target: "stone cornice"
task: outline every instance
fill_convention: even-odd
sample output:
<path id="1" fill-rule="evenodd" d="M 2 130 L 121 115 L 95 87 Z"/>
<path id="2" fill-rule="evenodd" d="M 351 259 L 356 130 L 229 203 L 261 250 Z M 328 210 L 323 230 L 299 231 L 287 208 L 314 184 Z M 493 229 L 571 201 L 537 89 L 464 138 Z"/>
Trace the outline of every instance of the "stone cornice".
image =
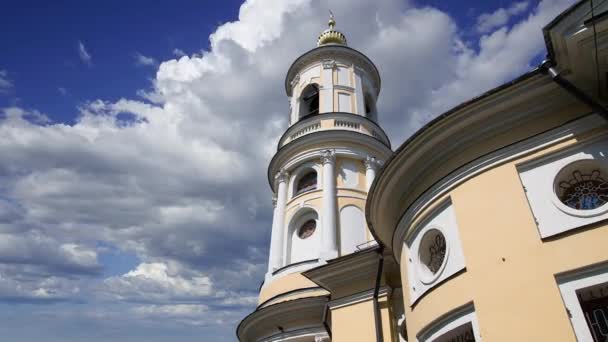
<path id="1" fill-rule="evenodd" d="M 279 327 L 286 332 L 291 330 L 301 328 L 298 326 L 291 326 L 294 322 L 310 326 L 322 326 L 322 322 L 325 306 L 328 301 L 328 296 L 318 296 L 316 297 L 308 297 L 291 300 L 270 305 L 259 309 L 250 314 L 241 321 L 236 330 L 237 336 L 240 341 L 257 341 L 280 333 Z"/>

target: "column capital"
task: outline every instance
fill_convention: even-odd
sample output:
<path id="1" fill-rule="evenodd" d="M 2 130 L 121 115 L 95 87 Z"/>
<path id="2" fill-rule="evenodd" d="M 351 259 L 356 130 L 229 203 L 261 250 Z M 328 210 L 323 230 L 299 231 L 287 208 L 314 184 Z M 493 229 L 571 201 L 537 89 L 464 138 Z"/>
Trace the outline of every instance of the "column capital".
<path id="1" fill-rule="evenodd" d="M 365 158 L 364 163 L 366 170 L 371 169 L 376 170 L 381 164 L 381 163 L 377 158 L 373 156 L 367 155 L 366 160 Z"/>
<path id="2" fill-rule="evenodd" d="M 287 181 L 289 177 L 289 173 L 287 170 L 283 169 L 280 169 L 275 176 L 275 180 L 280 183 L 282 182 L 286 182 Z"/>
<path id="3" fill-rule="evenodd" d="M 335 159 L 336 159 L 334 150 L 326 150 L 322 151 L 321 159 L 323 164 L 331 163 L 331 164 L 335 163 Z"/>

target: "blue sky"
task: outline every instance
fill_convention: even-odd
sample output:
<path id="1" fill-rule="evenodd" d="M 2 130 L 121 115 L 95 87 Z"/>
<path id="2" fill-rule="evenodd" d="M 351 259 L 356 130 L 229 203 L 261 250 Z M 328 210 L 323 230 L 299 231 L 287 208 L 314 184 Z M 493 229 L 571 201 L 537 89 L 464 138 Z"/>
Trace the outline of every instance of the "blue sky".
<path id="1" fill-rule="evenodd" d="M 368 55 L 380 69 L 383 83 L 379 103 L 379 119 L 396 147 L 422 125 L 449 108 L 533 69 L 546 54 L 540 28 L 571 4 L 572 0 L 511 1 L 291 0 L 238 1 L 147 1 L 61 2 L 23 1 L 4 5 L 0 18 L 0 187 L 0 316 L 6 324 L 0 325 L 0 335 L 13 341 L 113 341 L 232 341 L 237 322 L 255 308 L 258 287 L 266 271 L 272 205 L 265 173 L 279 137 L 286 128 L 288 107 L 282 84 L 287 68 L 296 57 L 314 46 L 318 33 L 324 29 L 330 7 L 351 46 Z"/>

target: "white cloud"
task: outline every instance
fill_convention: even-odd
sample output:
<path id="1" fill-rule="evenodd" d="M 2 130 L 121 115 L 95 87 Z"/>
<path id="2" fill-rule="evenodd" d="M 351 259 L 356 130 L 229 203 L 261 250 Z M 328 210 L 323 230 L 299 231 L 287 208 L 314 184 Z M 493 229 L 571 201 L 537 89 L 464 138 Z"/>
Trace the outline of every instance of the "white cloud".
<path id="1" fill-rule="evenodd" d="M 181 57 L 186 55 L 186 54 L 183 50 L 176 48 L 174 49 L 173 49 L 172 53 L 177 57 Z"/>
<path id="2" fill-rule="evenodd" d="M 139 66 L 154 66 L 158 64 L 158 63 L 154 58 L 142 55 L 142 54 L 138 52 L 134 54 L 135 64 Z"/>
<path id="3" fill-rule="evenodd" d="M 0 94 L 4 94 L 7 93 L 13 89 L 13 85 L 12 81 L 8 78 L 8 74 L 6 70 L 0 70 Z"/>
<path id="4" fill-rule="evenodd" d="M 183 272 L 190 274 L 187 278 L 179 275 L 180 268 L 170 269 L 168 265 L 164 263 L 142 263 L 135 269 L 119 277 L 112 277 L 105 280 L 102 292 L 106 293 L 116 298 L 130 300 L 156 302 L 160 301 L 163 302 L 171 300 L 188 300 L 201 299 L 212 294 L 212 285 L 209 277 L 199 272 Z"/>
<path id="5" fill-rule="evenodd" d="M 85 46 L 82 42 L 83 41 L 78 41 L 78 55 L 82 62 L 89 66 L 92 65 L 92 57 L 90 53 L 87 50 Z"/>
<path id="6" fill-rule="evenodd" d="M 477 24 L 476 28 L 477 32 L 481 33 L 485 33 L 489 32 L 493 29 L 500 27 L 508 23 L 509 18 L 520 14 L 526 11 L 529 5 L 528 1 L 514 2 L 510 7 L 506 8 L 501 8 L 491 13 L 485 13 L 480 15 L 477 19 Z"/>
<path id="7" fill-rule="evenodd" d="M 205 325 L 214 322 L 209 322 L 208 312 L 209 310 L 208 306 L 200 304 L 175 304 L 171 305 L 145 305 L 137 306 L 132 309 L 133 314 L 140 319 L 152 320 L 167 319 L 187 324 L 199 326 L 200 325 Z"/>

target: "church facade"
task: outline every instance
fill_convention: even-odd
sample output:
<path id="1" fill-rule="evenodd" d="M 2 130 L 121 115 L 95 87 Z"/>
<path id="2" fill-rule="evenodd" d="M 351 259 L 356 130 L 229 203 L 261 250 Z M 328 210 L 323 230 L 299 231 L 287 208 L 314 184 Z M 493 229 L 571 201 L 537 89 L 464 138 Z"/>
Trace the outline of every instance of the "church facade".
<path id="1" fill-rule="evenodd" d="M 239 341 L 530 341 L 606 341 L 608 335 L 608 113 L 603 104 L 607 95 L 608 48 L 608 5 L 585 0 L 573 5 L 543 29 L 549 57 L 542 65 L 510 82 L 462 104 L 435 118 L 394 151 L 379 123 L 376 102 L 382 86 L 378 70 L 364 54 L 349 47 L 331 18 L 329 28 L 321 33 L 316 48 L 299 57 L 288 70 L 285 85 L 291 108 L 289 128 L 279 140 L 277 152 L 269 165 L 268 180 L 275 196 L 268 271 L 260 290 L 258 307 L 236 327 Z"/>

